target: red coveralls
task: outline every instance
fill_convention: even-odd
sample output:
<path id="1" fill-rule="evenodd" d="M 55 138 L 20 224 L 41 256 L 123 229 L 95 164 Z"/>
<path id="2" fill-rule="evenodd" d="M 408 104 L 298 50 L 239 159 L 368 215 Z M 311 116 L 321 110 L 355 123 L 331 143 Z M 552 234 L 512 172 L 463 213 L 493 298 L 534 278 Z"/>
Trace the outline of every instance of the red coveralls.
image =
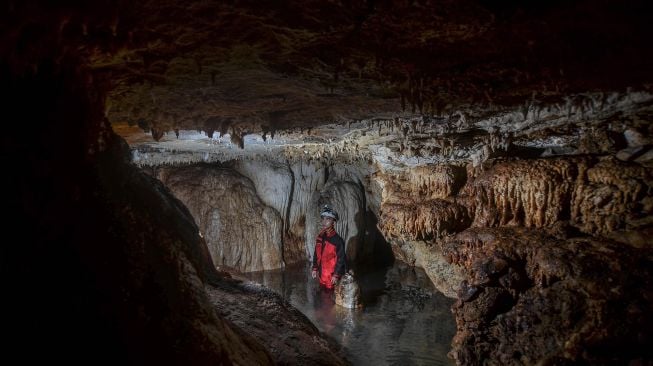
<path id="1" fill-rule="evenodd" d="M 344 274 L 345 266 L 345 245 L 343 240 L 335 231 L 332 227 L 321 231 L 318 235 L 316 241 L 315 250 L 313 258 L 313 270 L 317 271 L 320 284 L 328 289 L 332 289 L 334 286 L 331 282 L 332 275 L 338 279 Z"/>

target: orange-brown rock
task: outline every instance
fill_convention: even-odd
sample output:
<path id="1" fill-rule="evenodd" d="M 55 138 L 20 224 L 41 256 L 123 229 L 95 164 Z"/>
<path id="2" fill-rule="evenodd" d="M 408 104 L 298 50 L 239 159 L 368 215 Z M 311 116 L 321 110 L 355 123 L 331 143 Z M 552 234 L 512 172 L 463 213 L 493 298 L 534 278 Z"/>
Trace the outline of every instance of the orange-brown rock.
<path id="1" fill-rule="evenodd" d="M 382 203 L 379 224 L 384 235 L 387 239 L 422 240 L 431 240 L 439 238 L 446 234 L 450 234 L 463 230 L 469 226 L 470 221 L 465 208 L 455 203 L 437 199 L 418 202 L 388 203 Z"/>
<path id="2" fill-rule="evenodd" d="M 400 203 L 406 200 L 427 200 L 442 199 L 457 194 L 459 189 L 465 181 L 465 169 L 460 167 L 449 165 L 427 165 L 404 170 L 397 172 L 375 173 L 375 179 L 382 188 L 383 201 L 393 203 L 398 202 Z"/>
<path id="3" fill-rule="evenodd" d="M 473 178 L 469 180 L 461 193 L 462 198 L 474 220 L 473 225 L 477 227 L 508 226 L 542 227 L 551 225 L 560 220 L 569 219 L 570 201 L 580 170 L 586 169 L 587 161 L 583 159 L 558 158 L 554 159 L 520 160 L 499 162 L 484 168 L 478 168 L 471 174 Z"/>
<path id="4" fill-rule="evenodd" d="M 651 269 L 651 217 L 653 213 L 653 186 L 649 170 L 641 165 L 608 157 L 579 156 L 519 160 L 506 158 L 487 162 L 477 167 L 468 166 L 463 189 L 448 189 L 446 170 L 435 172 L 431 179 L 416 179 L 425 168 L 408 170 L 394 176 L 377 174 L 382 194 L 379 226 L 385 237 L 389 238 L 397 258 L 423 268 L 442 293 L 459 298 L 454 312 L 459 326 L 451 356 L 460 364 L 506 364 L 625 363 L 651 357 L 644 344 L 651 339 L 651 317 L 643 310 L 652 305 Z"/>
<path id="5" fill-rule="evenodd" d="M 653 317 L 648 310 L 653 307 L 653 286 L 650 281 L 653 265 L 651 248 L 639 249 L 604 239 L 584 238 L 557 239 L 531 229 L 519 228 L 474 228 L 465 231 L 443 242 L 442 249 L 451 262 L 462 267 L 466 277 L 459 290 L 459 299 L 454 308 L 458 329 L 450 355 L 460 364 L 478 364 L 483 363 L 508 365 L 529 364 L 625 364 L 652 357 L 647 344 L 652 341 L 651 330 Z"/>
<path id="6" fill-rule="evenodd" d="M 650 169 L 635 163 L 624 162 L 614 159 L 603 159 L 585 171 L 581 180 L 573 192 L 571 217 L 573 222 L 584 232 L 595 234 L 608 234 L 616 230 L 635 231 L 652 226 L 653 208 L 653 175 Z"/>
<path id="7" fill-rule="evenodd" d="M 653 178 L 648 169 L 638 164 L 624 162 L 611 158 L 555 158 L 546 159 L 506 161 L 492 164 L 484 170 L 477 169 L 470 174 L 471 178 L 463 189 L 460 202 L 468 207 L 475 227 L 520 226 L 540 228 L 552 226 L 559 222 L 568 220 L 581 231 L 589 234 L 604 235 L 616 230 L 637 230 L 651 224 L 649 218 L 653 212 Z"/>

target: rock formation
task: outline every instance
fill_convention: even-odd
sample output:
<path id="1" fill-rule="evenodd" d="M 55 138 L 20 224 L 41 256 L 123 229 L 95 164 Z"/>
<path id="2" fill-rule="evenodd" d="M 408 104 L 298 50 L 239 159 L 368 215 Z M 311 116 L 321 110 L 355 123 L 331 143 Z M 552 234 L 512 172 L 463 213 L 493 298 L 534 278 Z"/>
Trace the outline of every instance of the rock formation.
<path id="1" fill-rule="evenodd" d="M 466 120 L 464 127 L 456 120 L 430 125 L 401 120 L 388 132 L 370 123 L 333 127 L 330 133 L 340 133 L 336 143 L 316 137 L 310 144 L 297 139 L 302 135 L 289 135 L 282 150 L 272 146 L 267 154 L 260 154 L 255 142 L 236 156 L 219 153 L 224 147 L 214 148 L 219 164 L 234 164 L 259 183 L 256 192 L 264 202 L 292 202 L 287 228 L 305 240 L 306 258 L 310 258 L 314 237 L 318 229 L 318 205 L 329 202 L 344 216 L 337 228 L 347 239 L 349 259 L 357 260 L 378 256 L 382 248 L 369 244 L 377 227 L 397 259 L 424 268 L 435 285 L 446 295 L 460 299 L 454 311 L 459 329 L 451 356 L 462 364 L 493 360 L 498 363 L 625 362 L 651 357 L 642 349 L 650 335 L 635 324 L 651 323 L 645 314 L 614 332 L 625 337 L 607 355 L 600 350 L 614 337 L 592 335 L 618 326 L 600 319 L 607 317 L 629 317 L 627 313 L 601 303 L 633 303 L 648 307 L 647 261 L 633 263 L 633 258 L 650 256 L 653 181 L 650 171 L 652 161 L 640 152 L 634 157 L 626 152 L 649 149 L 646 137 L 652 131 L 641 121 L 649 117 L 651 96 L 632 94 L 611 98 L 602 105 L 603 112 L 586 111 L 587 120 L 560 114 L 565 108 L 547 107 L 537 115 L 550 117 L 542 122 L 529 114 L 525 124 L 505 115 Z M 559 272 L 568 267 L 599 266 L 605 250 L 624 252 L 609 260 L 634 266 L 633 276 L 586 278 L 577 271 Z M 143 166 L 155 165 L 172 154 L 162 147 L 152 147 L 147 158 L 137 161 Z M 591 312 L 587 319 L 576 319 L 572 315 L 556 314 L 568 303 Z M 530 317 L 548 313 L 547 321 L 528 318 L 528 333 L 512 326 L 530 310 Z M 604 281 L 617 281 L 613 292 L 586 292 Z M 278 187 L 294 200 L 268 197 L 278 194 L 266 177 L 281 181 Z M 469 257 L 489 259 L 481 263 L 460 259 L 463 252 Z M 202 145 L 196 142 L 187 149 L 191 158 Z M 644 294 L 639 296 L 628 289 L 638 282 Z M 552 327 L 557 320 L 566 322 L 566 327 Z M 265 175 L 270 168 L 285 173 Z M 500 121 L 513 121 L 499 130 Z M 288 210 L 287 206 L 274 203 L 277 209 Z M 244 169 L 247 164 L 261 168 Z"/>
<path id="2" fill-rule="evenodd" d="M 335 288 L 334 292 L 335 298 L 335 303 L 340 306 L 351 309 L 361 308 L 362 304 L 360 298 L 360 288 L 353 274 L 353 271 L 349 271 L 343 276 L 341 280 Z"/>
<path id="3" fill-rule="evenodd" d="M 305 319 L 274 296 L 216 272 L 214 265 L 250 270 L 282 267 L 283 263 L 311 259 L 318 205 L 328 200 L 344 218 L 338 224 L 351 259 L 358 263 L 391 250 L 395 258 L 423 268 L 440 291 L 458 300 L 454 310 L 458 329 L 450 355 L 460 364 L 645 364 L 651 362 L 651 235 L 653 231 L 653 82 L 650 3 L 643 0 L 546 2 L 429 1 L 391 2 L 220 2 L 192 1 L 99 2 L 92 6 L 38 1 L 9 2 L 0 9 L 0 85 L 7 130 L 2 134 L 2 160 L 10 178 L 2 180 L 9 214 L 5 232 L 22 235 L 2 250 L 3 309 L 11 356 L 83 362 L 103 354 L 111 364 L 140 363 L 246 364 L 342 362 Z M 34 352 L 35 335 L 48 340 L 41 355 Z M 287 337 L 268 339 L 278 324 Z M 135 169 L 147 170 L 165 185 Z M 112 130 L 128 142 L 128 151 Z"/>
<path id="4" fill-rule="evenodd" d="M 299 163 L 292 169 L 287 165 L 267 165 L 249 161 L 241 161 L 229 167 L 218 167 L 207 165 L 184 167 L 163 167 L 156 170 L 157 177 L 188 207 L 207 242 L 213 262 L 216 266 L 225 266 L 244 271 L 255 271 L 282 268 L 285 262 L 291 263 L 312 258 L 316 237 L 319 230 L 319 209 L 324 202 L 330 204 L 339 212 L 341 219 L 336 224 L 336 228 L 345 241 L 349 260 L 353 263 L 366 260 L 374 255 L 372 243 L 366 238 L 365 218 L 366 210 L 364 193 L 360 185 L 350 181 L 339 181 L 337 174 L 325 182 L 328 167 L 320 168 L 314 165 Z M 247 177 L 237 173 L 242 171 Z"/>
<path id="5" fill-rule="evenodd" d="M 278 212 L 261 202 L 251 181 L 233 170 L 207 167 L 183 167 L 178 169 L 166 168 L 161 170 L 159 176 L 176 197 L 181 200 L 190 211 L 207 243 L 214 265 L 234 267 L 242 271 L 256 271 L 283 267 L 282 222 Z"/>
<path id="6" fill-rule="evenodd" d="M 645 250 L 603 239 L 598 240 L 590 237 L 558 238 L 528 229 L 500 227 L 468 229 L 448 239 L 443 245 L 443 251 L 451 262 L 464 268 L 466 280 L 462 284 L 454 311 L 459 328 L 451 355 L 459 364 L 478 364 L 488 360 L 493 364 L 605 364 L 624 364 L 649 359 L 651 355 L 647 345 L 652 340 L 648 328 L 653 320 L 646 310 L 652 306 L 651 265 L 650 248 Z"/>
<path id="7" fill-rule="evenodd" d="M 629 323 L 634 330 L 614 330 L 628 339 L 622 353 L 612 347 L 609 356 L 599 351 L 613 336 L 602 336 L 595 345 L 580 339 L 617 325 L 601 322 L 601 317 L 628 317 L 623 311 L 597 305 L 604 301 L 648 305 L 648 295 L 640 296 L 624 289 L 641 282 L 645 294 L 652 289 L 647 284 L 646 261 L 637 263 L 634 276 L 620 276 L 613 293 L 598 292 L 587 295 L 584 286 L 596 286 L 612 276 L 584 280 L 578 272 L 557 273 L 563 268 L 600 263 L 604 248 L 625 253 L 610 259 L 619 263 L 650 255 L 653 180 L 650 172 L 651 162 L 641 153 L 635 159 L 625 153 L 635 146 L 642 151 L 648 149 L 645 135 L 652 131 L 640 121 L 650 114 L 651 96 L 628 95 L 610 99 L 624 108 L 618 117 L 609 113 L 597 113 L 588 121 L 558 115 L 554 107 L 538 114 L 556 116 L 545 121 L 506 125 L 503 132 L 486 123 L 502 121 L 507 117 L 487 117 L 458 126 L 458 120 L 428 126 L 406 122 L 407 130 L 400 125 L 388 132 L 369 123 L 334 127 L 331 133 L 342 132 L 336 144 L 318 138 L 309 144 L 289 135 L 282 150 L 272 146 L 267 154 L 260 154 L 255 142 L 236 155 L 220 154 L 226 147 L 214 147 L 218 163 L 232 165 L 255 181 L 255 194 L 276 209 L 288 212 L 283 227 L 293 235 L 285 234 L 282 246 L 298 248 L 289 237 L 303 238 L 305 257 L 297 253 L 293 259 L 311 258 L 314 237 L 319 229 L 318 206 L 329 202 L 343 216 L 336 229 L 346 238 L 351 263 L 380 255 L 382 249 L 370 243 L 377 228 L 397 259 L 424 268 L 435 285 L 446 295 L 460 299 L 454 311 L 459 328 L 451 356 L 462 364 L 490 359 L 497 363 L 570 362 L 594 363 L 648 359 L 642 341 L 650 336 L 634 323 Z M 569 326 L 552 329 L 560 306 L 570 301 L 581 309 L 596 309 L 590 319 L 565 319 Z M 530 332 L 520 333 L 509 325 L 524 312 L 550 314 L 547 322 L 531 319 Z M 161 147 L 152 147 L 147 158 L 137 161 L 143 166 L 156 165 L 171 153 Z M 459 259 L 462 254 L 490 260 L 483 263 Z M 191 163 L 201 144 L 196 142 L 188 148 Z M 487 249 L 485 243 L 501 242 L 499 249 Z M 617 106 L 606 102 L 602 110 L 616 111 Z M 638 323 L 650 322 L 650 317 L 640 316 Z M 519 250 L 518 254 L 503 253 L 508 250 Z"/>

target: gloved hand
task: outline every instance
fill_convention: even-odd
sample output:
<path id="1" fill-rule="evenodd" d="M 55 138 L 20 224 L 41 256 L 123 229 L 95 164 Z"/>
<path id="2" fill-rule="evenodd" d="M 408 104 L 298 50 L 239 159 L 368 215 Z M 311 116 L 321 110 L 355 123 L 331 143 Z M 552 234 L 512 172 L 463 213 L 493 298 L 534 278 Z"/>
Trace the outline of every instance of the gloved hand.
<path id="1" fill-rule="evenodd" d="M 331 279 L 331 284 L 335 285 L 338 281 L 338 278 L 336 276 L 332 276 Z"/>
<path id="2" fill-rule="evenodd" d="M 315 270 L 312 270 L 311 275 L 311 276 L 314 280 L 317 276 L 317 270 L 313 269 Z"/>

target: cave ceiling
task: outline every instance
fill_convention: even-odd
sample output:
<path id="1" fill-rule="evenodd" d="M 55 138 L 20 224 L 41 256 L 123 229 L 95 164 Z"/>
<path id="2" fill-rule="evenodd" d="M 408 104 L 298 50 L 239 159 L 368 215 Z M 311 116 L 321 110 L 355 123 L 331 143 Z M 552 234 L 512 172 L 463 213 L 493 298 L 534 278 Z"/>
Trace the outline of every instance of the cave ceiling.
<path id="1" fill-rule="evenodd" d="M 482 118 L 503 109 L 518 107 L 530 102 L 555 103 L 575 94 L 649 89 L 653 71 L 650 66 L 651 6 L 647 1 L 538 1 L 530 2 L 450 1 L 287 1 L 275 2 L 245 1 L 189 1 L 168 0 L 125 3 L 103 16 L 103 26 L 90 27 L 81 19 L 81 38 L 117 40 L 102 43 L 103 47 L 88 46 L 89 66 L 110 84 L 105 113 L 114 126 L 139 126 L 158 141 L 166 131 L 197 130 L 209 135 L 229 133 L 241 140 L 251 133 L 272 134 L 276 131 L 313 129 L 325 124 L 449 115 L 464 110 L 468 117 Z"/>

